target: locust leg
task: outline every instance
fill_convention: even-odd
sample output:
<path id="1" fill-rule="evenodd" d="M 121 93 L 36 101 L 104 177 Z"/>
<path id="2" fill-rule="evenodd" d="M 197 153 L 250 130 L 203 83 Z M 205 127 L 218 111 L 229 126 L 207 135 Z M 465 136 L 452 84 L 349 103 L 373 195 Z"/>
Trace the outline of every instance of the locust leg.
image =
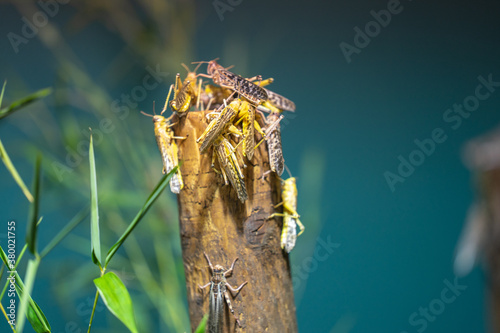
<path id="1" fill-rule="evenodd" d="M 168 102 L 173 88 L 174 88 L 174 86 L 172 83 L 170 86 L 169 92 L 167 96 L 167 99 L 166 99 L 164 107 L 161 113 L 160 114 L 160 115 L 164 113 L 166 110 L 168 106 Z"/>
<path id="2" fill-rule="evenodd" d="M 265 176 L 271 173 L 273 171 L 269 170 L 265 172 L 264 171 L 261 177 L 261 180 L 264 180 Z"/>
<path id="3" fill-rule="evenodd" d="M 197 286 L 202 290 L 211 285 L 212 283 L 213 282 L 208 282 L 207 284 L 203 286 L 199 285 Z"/>
<path id="4" fill-rule="evenodd" d="M 259 81 L 259 85 L 258 83 L 259 87 L 260 85 L 263 80 L 262 81 L 262 76 L 260 75 L 256 75 L 256 76 L 246 79 L 247 80 L 251 82 L 254 81 Z"/>
<path id="5" fill-rule="evenodd" d="M 274 79 L 273 78 L 270 78 L 263 80 L 259 82 L 259 86 L 262 87 L 269 85 L 269 84 L 273 83 Z"/>
<path id="6" fill-rule="evenodd" d="M 298 236 L 299 236 L 304 232 L 305 228 L 303 224 L 302 224 L 298 218 L 296 218 L 296 221 L 300 229 L 299 234 L 298 232 Z"/>
<path id="7" fill-rule="evenodd" d="M 266 129 L 265 134 L 268 135 L 279 125 L 279 123 L 284 117 L 283 115 L 279 115 L 281 116 L 273 123 L 269 125 Z"/>
<path id="8" fill-rule="evenodd" d="M 249 282 L 247 281 L 246 281 L 243 283 L 237 288 L 232 287 L 230 284 L 226 282 L 225 284 L 231 292 L 236 293 L 237 293 Z"/>
<path id="9" fill-rule="evenodd" d="M 231 304 L 229 296 L 227 291 L 225 291 L 224 294 L 225 300 L 226 298 L 226 304 L 227 302 L 230 311 L 234 317 L 236 321 L 237 322 L 239 327 L 242 327 L 239 321 L 239 320 L 235 314 Z"/>
<path id="10" fill-rule="evenodd" d="M 214 151 L 212 155 L 212 160 L 211 167 L 214 171 L 216 174 L 220 174 L 222 173 L 218 171 L 215 167 L 215 161 L 217 157 L 216 156 L 216 152 Z M 222 168 L 219 169 L 223 170 L 222 169 Z M 220 165 L 218 166 L 220 167 Z"/>
<path id="11" fill-rule="evenodd" d="M 275 213 L 271 214 L 267 219 L 270 219 L 277 216 L 282 217 L 289 216 L 289 214 L 279 213 Z"/>
<path id="12" fill-rule="evenodd" d="M 291 213 L 291 217 L 298 219 L 300 216 L 293 207 L 292 207 L 286 203 L 283 203 L 283 205 L 284 209 Z"/>
<path id="13" fill-rule="evenodd" d="M 202 79 L 200 79 L 199 82 L 197 92 L 196 111 L 197 110 L 199 110 L 201 91 Z"/>

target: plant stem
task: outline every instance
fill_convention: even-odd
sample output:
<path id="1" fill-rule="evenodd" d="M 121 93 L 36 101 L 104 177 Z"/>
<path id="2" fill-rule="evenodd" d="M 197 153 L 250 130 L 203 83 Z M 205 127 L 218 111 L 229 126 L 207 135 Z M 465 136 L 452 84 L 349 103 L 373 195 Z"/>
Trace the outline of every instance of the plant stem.
<path id="1" fill-rule="evenodd" d="M 94 302 L 92 311 L 91 316 L 87 333 L 90 333 L 94 315 L 98 299 L 99 295 L 99 293 L 100 292 L 96 291 L 96 294 Z"/>

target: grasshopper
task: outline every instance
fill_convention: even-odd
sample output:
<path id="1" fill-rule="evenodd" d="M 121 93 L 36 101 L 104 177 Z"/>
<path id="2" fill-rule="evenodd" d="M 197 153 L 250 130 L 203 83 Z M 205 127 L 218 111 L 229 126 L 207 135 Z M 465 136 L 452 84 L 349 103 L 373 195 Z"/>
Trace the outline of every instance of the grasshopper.
<path id="1" fill-rule="evenodd" d="M 255 107 L 246 101 L 242 101 L 238 114 L 238 121 L 234 124 L 237 125 L 242 121 L 243 147 L 243 153 L 250 161 L 252 158 L 254 153 L 255 147 L 256 149 L 254 134 L 255 136 L 255 130 L 261 134 L 263 138 L 265 138 L 265 134 L 262 130 L 259 124 L 255 118 Z"/>
<path id="2" fill-rule="evenodd" d="M 208 62 L 207 74 L 199 74 L 199 76 L 210 78 L 212 79 L 214 83 L 224 88 L 228 88 L 234 91 L 248 100 L 254 105 L 258 105 L 267 100 L 269 100 L 265 89 L 250 81 L 258 79 L 260 82 L 261 78 L 259 75 L 253 78 L 247 79 L 231 72 L 217 63 L 216 59 Z"/>
<path id="3" fill-rule="evenodd" d="M 220 135 L 213 144 L 214 148 L 214 153 L 212 156 L 212 168 L 217 172 L 215 168 L 215 160 L 217 156 L 219 163 L 220 169 L 226 185 L 228 184 L 228 179 L 231 184 L 237 193 L 239 199 L 243 204 L 248 198 L 248 196 L 242 172 L 239 166 L 237 157 L 235 153 L 236 149 L 224 135 Z"/>
<path id="4" fill-rule="evenodd" d="M 296 180 L 293 176 L 283 181 L 282 196 L 282 202 L 274 207 L 276 208 L 283 205 L 283 213 L 274 213 L 267 218 L 269 219 L 278 216 L 283 217 L 283 227 L 281 237 L 281 248 L 285 250 L 288 254 L 294 248 L 297 236 L 298 236 L 302 234 L 305 228 L 299 219 L 299 215 L 296 210 L 297 206 L 297 194 Z M 297 235 L 296 230 L 297 225 L 299 226 L 300 230 L 299 234 Z"/>
<path id="5" fill-rule="evenodd" d="M 201 136 L 197 139 L 197 143 L 203 140 L 200 147 L 200 153 L 204 153 L 214 142 L 219 136 L 231 127 L 233 121 L 237 115 L 240 107 L 241 103 L 239 99 L 231 101 L 228 106 L 224 99 L 224 104 L 221 105 L 215 113 L 219 115 L 210 122 Z M 234 131 L 234 128 L 231 129 Z M 238 135 L 237 131 L 235 131 Z"/>
<path id="6" fill-rule="evenodd" d="M 209 265 L 212 276 L 211 281 L 203 286 L 198 285 L 198 287 L 203 290 L 210 285 L 209 306 L 208 328 L 207 333 L 218 333 L 222 332 L 222 325 L 224 309 L 223 298 L 224 297 L 233 316 L 240 327 L 241 327 L 239 320 L 234 313 L 227 290 L 228 289 L 237 293 L 249 282 L 246 281 L 237 288 L 232 287 L 227 281 L 226 278 L 228 275 L 232 274 L 235 262 L 238 258 L 234 259 L 230 269 L 226 271 L 221 265 L 216 265 L 213 267 L 207 254 L 204 252 L 205 257 Z"/>
<path id="7" fill-rule="evenodd" d="M 227 100 L 232 93 L 232 90 L 230 89 L 217 86 L 210 84 L 205 85 L 205 86 L 204 90 L 201 95 L 204 100 L 205 103 L 214 105 L 219 106 L 223 104 L 224 100 Z"/>
<path id="8" fill-rule="evenodd" d="M 266 128 L 265 135 L 265 140 L 267 141 L 269 158 L 270 169 L 274 172 L 281 176 L 284 170 L 284 161 L 282 149 L 281 138 L 281 134 L 279 122 L 285 117 L 279 114 L 280 113 L 272 111 L 267 117 L 265 122 L 270 125 Z"/>
<path id="9" fill-rule="evenodd" d="M 171 108 L 171 109 L 179 115 L 186 115 L 190 108 L 193 100 L 193 96 L 196 96 L 196 94 L 192 87 L 191 82 L 187 80 L 184 85 L 180 78 L 180 74 L 178 73 L 175 80 L 175 86 L 172 84 L 170 87 L 164 107 L 162 113 L 166 111 L 168 104 Z M 168 103 L 172 90 L 174 91 L 174 95 L 172 100 Z"/>
<path id="10" fill-rule="evenodd" d="M 163 174 L 170 172 L 174 167 L 178 165 L 178 150 L 176 142 L 175 144 L 175 139 L 186 139 L 186 137 L 176 137 L 171 127 L 176 124 L 169 124 L 166 118 L 161 115 L 151 115 L 140 111 L 145 115 L 149 116 L 153 118 L 155 137 L 162 157 L 163 165 Z M 178 194 L 183 187 L 182 175 L 180 169 L 177 169 L 176 173 L 171 176 L 170 183 L 171 192 Z"/>
<path id="11" fill-rule="evenodd" d="M 201 95 L 201 88 L 202 82 L 201 78 L 198 82 L 198 85 L 196 85 L 196 82 L 198 75 L 196 72 L 201 65 L 200 63 L 198 66 L 193 70 L 195 71 L 190 71 L 188 67 L 183 63 L 181 65 L 185 68 L 187 72 L 187 76 L 183 82 L 183 86 L 190 85 L 191 85 L 191 92 L 195 94 L 192 95 L 193 98 L 191 104 L 191 106 L 196 106 L 196 109 L 199 110 L 200 99 Z M 193 103 L 193 99 L 196 99 L 196 103 Z"/>
<path id="12" fill-rule="evenodd" d="M 294 112 L 296 109 L 295 103 L 292 101 L 282 96 L 267 89 L 265 89 L 267 93 L 268 97 L 268 101 L 274 106 L 281 110 L 284 110 Z"/>
<path id="13" fill-rule="evenodd" d="M 266 102 L 262 103 L 265 108 L 281 112 L 284 110 L 294 112 L 296 109 L 295 103 L 292 101 L 274 92 L 264 88 L 268 96 L 268 100 Z M 262 81 L 259 83 L 260 88 L 270 84 L 274 82 L 274 78 L 269 78 Z"/>

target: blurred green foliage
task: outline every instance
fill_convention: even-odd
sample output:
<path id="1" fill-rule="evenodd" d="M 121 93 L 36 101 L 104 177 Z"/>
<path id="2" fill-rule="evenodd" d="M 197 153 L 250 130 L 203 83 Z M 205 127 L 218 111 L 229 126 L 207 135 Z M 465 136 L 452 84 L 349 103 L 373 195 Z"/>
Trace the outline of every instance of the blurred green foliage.
<path id="1" fill-rule="evenodd" d="M 161 177 L 161 163 L 154 140 L 152 123 L 145 132 L 139 124 L 144 121 L 136 108 L 116 97 L 142 85 L 147 75 L 159 68 L 162 73 L 175 71 L 181 62 L 191 59 L 191 37 L 194 31 L 194 5 L 189 1 L 178 2 L 152 1 L 147 2 L 120 0 L 110 3 L 91 0 L 83 2 L 68 2 L 64 16 L 71 15 L 62 26 L 51 20 L 38 33 L 38 38 L 52 54 L 57 73 L 52 89 L 53 93 L 44 106 L 38 103 L 36 112 L 28 112 L 37 129 L 23 122 L 11 122 L 25 133 L 30 143 L 25 146 L 26 159 L 32 162 L 35 151 L 41 151 L 43 155 L 44 186 L 41 192 L 46 199 L 39 208 L 39 215 L 56 215 L 58 221 L 51 221 L 52 231 L 61 229 L 70 234 L 64 239 L 56 237 L 64 251 L 49 255 L 39 269 L 48 280 L 53 291 L 53 298 L 65 318 L 57 318 L 60 322 L 74 320 L 79 324 L 85 323 L 86 317 L 75 318 L 75 309 L 91 291 L 97 272 L 88 259 L 90 244 L 89 229 L 73 229 L 86 213 L 89 200 L 90 177 L 87 159 L 91 126 L 95 149 L 96 176 L 99 192 L 100 244 L 108 249 L 127 228 L 128 224 Z M 150 210 L 141 227 L 134 230 L 107 268 L 121 279 L 131 294 L 139 331 L 157 331 L 160 327 L 169 332 L 189 331 L 190 327 L 185 299 L 185 289 L 178 229 L 176 204 L 172 195 L 163 194 L 157 205 Z M 99 30 L 110 32 L 114 41 L 121 45 L 122 50 L 102 72 L 96 74 L 86 59 L 80 57 L 69 40 L 90 26 L 97 25 Z M 10 1 L 23 16 L 30 17 L 39 10 L 35 1 L 20 2 Z M 25 87 L 32 82 L 23 83 L 14 79 L 12 86 L 15 92 L 5 95 L 11 99 L 27 95 Z M 166 89 L 173 79 L 173 75 L 158 80 L 158 91 Z M 123 325 L 109 321 L 106 332 L 123 332 Z M 153 102 L 153 93 L 148 90 L 145 99 Z M 41 90 L 35 97 L 45 96 L 50 90 Z M 19 108 L 14 103 L 14 108 L 0 110 L 3 114 Z M 97 311 L 95 317 L 101 317 L 110 315 Z M 65 228 L 66 222 L 78 211 L 77 215 Z M 23 106 L 32 100 L 27 99 L 18 104 Z M 47 248 L 52 249 L 56 243 L 50 243 Z M 99 332 L 101 326 L 95 325 L 95 331 Z M 42 250 L 42 257 L 49 253 Z"/>

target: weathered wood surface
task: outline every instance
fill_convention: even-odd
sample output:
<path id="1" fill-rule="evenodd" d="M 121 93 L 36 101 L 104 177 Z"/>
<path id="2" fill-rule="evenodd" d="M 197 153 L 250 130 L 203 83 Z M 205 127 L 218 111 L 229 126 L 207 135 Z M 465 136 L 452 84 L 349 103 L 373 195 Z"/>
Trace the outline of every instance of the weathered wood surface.
<path id="1" fill-rule="evenodd" d="M 275 210 L 273 206 L 281 201 L 281 185 L 278 177 L 273 173 L 261 179 L 262 173 L 269 170 L 268 156 L 265 144 L 261 144 L 255 153 L 251 162 L 245 159 L 247 166 L 243 171 L 249 199 L 242 205 L 231 185 L 224 185 L 223 178 L 211 169 L 212 149 L 201 155 L 196 140 L 208 125 L 203 112 L 190 112 L 187 116 L 182 118 L 175 127 L 176 136 L 186 136 L 186 140 L 179 141 L 179 160 L 183 161 L 181 169 L 185 187 L 178 196 L 180 230 L 187 289 L 187 294 L 192 330 L 198 325 L 204 314 L 208 312 L 209 287 L 202 291 L 197 287 L 210 281 L 211 274 L 203 252 L 207 253 L 214 266 L 218 264 L 228 269 L 234 259 L 239 258 L 235 265 L 232 276 L 228 277 L 228 281 L 234 288 L 246 281 L 248 282 L 236 297 L 229 296 L 236 315 L 242 324 L 242 328 L 238 327 L 227 306 L 224 311 L 224 332 L 297 332 L 294 298 L 288 255 L 280 248 L 281 218 L 267 219 Z"/>

